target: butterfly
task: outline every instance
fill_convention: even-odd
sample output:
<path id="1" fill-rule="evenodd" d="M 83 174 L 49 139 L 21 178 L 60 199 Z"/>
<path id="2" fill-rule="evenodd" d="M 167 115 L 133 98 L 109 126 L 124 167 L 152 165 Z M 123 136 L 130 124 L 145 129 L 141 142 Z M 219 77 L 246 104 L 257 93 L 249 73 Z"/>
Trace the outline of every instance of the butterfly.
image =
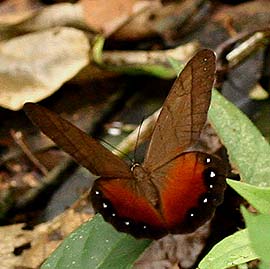
<path id="1" fill-rule="evenodd" d="M 100 176 L 95 182 L 91 190 L 90 197 L 95 211 L 101 213 L 104 219 L 112 224 L 118 231 L 129 233 L 137 238 L 145 238 L 158 239 L 169 233 L 176 234 L 191 233 L 212 217 L 217 206 L 222 203 L 225 186 L 225 167 L 220 159 L 206 153 L 194 150 L 206 121 L 211 98 L 211 91 L 215 77 L 216 59 L 214 53 L 208 49 L 203 49 L 196 54 L 186 65 L 181 73 L 174 83 L 164 103 L 154 128 L 143 164 L 136 163 L 130 168 L 124 161 L 112 153 L 97 141 L 61 117 L 45 108 L 33 103 L 26 103 L 23 108 L 32 122 L 36 125 L 61 148 L 72 156 L 75 160 L 94 174 Z"/>

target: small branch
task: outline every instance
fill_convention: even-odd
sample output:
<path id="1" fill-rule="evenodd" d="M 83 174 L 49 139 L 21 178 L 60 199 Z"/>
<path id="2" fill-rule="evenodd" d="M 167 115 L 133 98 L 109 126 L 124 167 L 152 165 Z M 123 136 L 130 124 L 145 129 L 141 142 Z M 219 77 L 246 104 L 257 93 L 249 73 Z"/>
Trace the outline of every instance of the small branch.
<path id="1" fill-rule="evenodd" d="M 92 51 L 92 58 L 94 63 L 100 67 L 108 71 L 118 72 L 124 74 L 138 75 L 139 74 L 146 74 L 166 79 L 173 79 L 176 75 L 175 69 L 172 67 L 169 61 L 169 58 L 173 58 L 181 62 L 185 62 L 194 55 L 194 53 L 198 50 L 199 46 L 198 42 L 191 42 L 173 49 L 164 50 L 148 51 L 103 51 L 104 39 L 103 37 L 99 36 L 93 44 Z"/>
<path id="2" fill-rule="evenodd" d="M 216 49 L 217 57 L 217 79 L 216 84 L 217 86 L 222 83 L 224 79 L 224 75 L 228 74 L 228 71 L 234 68 L 247 58 L 252 53 L 260 48 L 269 44 L 270 28 L 259 29 L 247 32 L 242 32 L 224 42 Z M 240 43 L 240 45 L 236 46 L 237 43 Z"/>
<path id="3" fill-rule="evenodd" d="M 18 131 L 11 130 L 10 133 L 15 142 L 20 148 L 23 152 L 34 165 L 40 170 L 43 175 L 47 175 L 48 174 L 48 170 L 47 169 L 36 157 L 32 152 L 27 144 L 24 140 L 22 132 Z"/>
<path id="4" fill-rule="evenodd" d="M 17 202 L 16 200 L 15 205 L 12 209 L 16 208 L 17 209 L 22 209 L 26 207 L 37 199 L 40 199 L 42 195 L 46 192 L 50 191 L 53 186 L 57 186 L 61 184 L 65 179 L 64 180 L 63 174 L 74 164 L 73 160 L 69 157 L 68 157 L 58 165 L 50 171 L 48 172 L 46 176 L 44 176 L 41 183 L 38 187 L 30 189 L 25 193 L 23 195 L 19 196 Z"/>
<path id="5" fill-rule="evenodd" d="M 230 68 L 232 68 L 247 57 L 253 51 L 257 49 L 263 45 L 266 45 L 266 39 L 269 43 L 268 39 L 270 35 L 270 28 L 262 28 L 264 29 L 259 29 L 251 31 L 246 32 L 242 32 L 231 38 L 222 43 L 216 50 L 219 65 L 218 68 L 221 69 L 224 64 L 225 59 L 229 65 L 230 63 Z M 235 45 L 240 42 L 242 43 L 235 48 L 234 47 Z M 245 52 L 248 50 L 249 53 Z"/>
<path id="6" fill-rule="evenodd" d="M 136 67 L 146 65 L 163 65 L 169 67 L 168 62 L 169 57 L 173 58 L 182 62 L 186 62 L 190 58 L 192 57 L 194 53 L 198 50 L 199 46 L 198 42 L 194 41 L 180 46 L 176 47 L 172 49 L 165 50 L 145 51 L 104 51 L 102 57 L 103 63 L 114 66 L 132 66 Z"/>
<path id="7" fill-rule="evenodd" d="M 161 109 L 159 109 L 156 111 L 146 119 L 144 121 L 141 127 L 142 128 L 138 127 L 124 139 L 123 140 L 117 147 L 118 150 L 113 150 L 113 153 L 119 156 L 119 157 L 123 157 L 123 155 L 135 150 L 136 142 L 138 138 L 137 146 L 141 144 L 151 137 L 155 124 L 160 113 Z M 139 130 L 141 132 L 138 134 Z"/>
<path id="8" fill-rule="evenodd" d="M 247 40 L 242 43 L 236 48 L 229 53 L 227 54 L 226 58 L 229 63 L 229 68 L 233 68 L 249 56 L 252 52 L 257 50 L 259 48 L 266 45 L 266 42 L 269 43 L 269 40 L 266 40 L 269 38 L 270 32 L 256 32 L 254 35 L 250 36 Z"/>

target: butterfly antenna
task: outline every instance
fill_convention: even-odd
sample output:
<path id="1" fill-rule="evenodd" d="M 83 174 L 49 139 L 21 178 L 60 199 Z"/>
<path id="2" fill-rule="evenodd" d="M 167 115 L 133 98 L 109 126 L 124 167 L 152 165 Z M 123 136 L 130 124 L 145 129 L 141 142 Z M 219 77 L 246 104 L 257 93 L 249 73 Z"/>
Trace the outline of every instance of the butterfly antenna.
<path id="1" fill-rule="evenodd" d="M 97 139 L 110 147 L 121 154 L 122 155 L 129 159 L 132 164 L 133 162 L 133 160 L 125 153 L 120 150 L 116 147 L 105 140 L 101 138 L 99 138 Z"/>
<path id="2" fill-rule="evenodd" d="M 145 119 L 145 116 L 144 116 L 141 121 L 139 127 L 137 137 L 135 146 L 134 150 L 134 154 L 132 163 L 134 164 L 136 159 L 136 155 L 139 141 L 139 139 L 141 131 L 142 125 Z"/>

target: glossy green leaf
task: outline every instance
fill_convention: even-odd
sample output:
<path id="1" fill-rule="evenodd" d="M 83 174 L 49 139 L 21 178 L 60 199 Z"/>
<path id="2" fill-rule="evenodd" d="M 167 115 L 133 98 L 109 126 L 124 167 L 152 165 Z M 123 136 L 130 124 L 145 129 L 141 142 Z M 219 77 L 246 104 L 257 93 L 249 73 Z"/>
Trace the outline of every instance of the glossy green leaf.
<path id="1" fill-rule="evenodd" d="M 229 268 L 233 266 L 238 265 L 255 259 L 259 256 L 256 255 L 251 247 L 246 228 L 226 238 L 214 246 L 212 249 L 204 258 L 200 263 L 199 266 L 200 269 L 222 269 Z"/>
<path id="2" fill-rule="evenodd" d="M 247 117 L 247 116 L 215 90 L 214 89 L 212 96 L 212 100 L 209 112 L 209 118 L 220 138 L 227 149 L 231 163 L 239 170 L 241 177 L 244 181 L 253 185 L 261 186 L 270 186 L 270 147 L 268 143 L 251 121 Z"/>
<path id="3" fill-rule="evenodd" d="M 64 269 L 68 268 L 77 269 L 98 269 L 105 269 L 118 268 L 120 269 L 131 268 L 133 263 L 150 243 L 150 240 L 138 240 L 126 234 L 117 232 L 111 225 L 104 221 L 100 215 L 97 215 L 91 220 L 82 225 L 69 236 L 63 242 L 46 261 L 41 268 L 44 269 L 51 268 Z"/>
<path id="4" fill-rule="evenodd" d="M 251 245 L 254 250 L 255 253 L 259 256 L 261 261 L 260 268 L 261 269 L 269 269 L 270 267 L 270 213 L 266 214 L 253 214 L 243 207 L 241 211 L 243 215 L 247 226 L 249 238 L 250 238 Z"/>
<path id="5" fill-rule="evenodd" d="M 265 214 L 270 213 L 270 188 L 268 187 L 259 187 L 233 180 L 228 179 L 227 182 L 231 187 L 243 197 L 260 212 Z"/>

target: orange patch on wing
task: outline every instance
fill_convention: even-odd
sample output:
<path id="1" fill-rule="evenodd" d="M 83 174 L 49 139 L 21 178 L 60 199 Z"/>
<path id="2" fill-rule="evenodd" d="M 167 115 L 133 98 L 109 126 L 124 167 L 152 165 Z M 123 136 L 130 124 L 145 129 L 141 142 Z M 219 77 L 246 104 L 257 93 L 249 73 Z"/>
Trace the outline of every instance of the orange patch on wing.
<path id="1" fill-rule="evenodd" d="M 148 200 L 143 197 L 138 196 L 123 179 L 120 180 L 118 179 L 109 180 L 103 181 L 100 187 L 105 197 L 110 200 L 115 210 L 120 217 L 132 219 L 138 222 L 142 222 L 147 224 L 152 225 L 158 228 L 163 229 L 165 228 L 165 224 L 157 211 L 152 206 Z"/>
<path id="2" fill-rule="evenodd" d="M 180 223 L 184 221 L 186 217 L 186 213 L 191 209 L 198 206 L 198 200 L 201 195 L 207 191 L 204 181 L 203 174 L 204 168 L 204 164 L 199 162 L 197 158 L 195 153 L 188 153 L 180 156 L 171 162 L 166 176 L 165 181 L 164 187 L 161 192 L 162 208 L 162 213 L 165 220 L 167 224 L 167 228 L 169 229 Z"/>

